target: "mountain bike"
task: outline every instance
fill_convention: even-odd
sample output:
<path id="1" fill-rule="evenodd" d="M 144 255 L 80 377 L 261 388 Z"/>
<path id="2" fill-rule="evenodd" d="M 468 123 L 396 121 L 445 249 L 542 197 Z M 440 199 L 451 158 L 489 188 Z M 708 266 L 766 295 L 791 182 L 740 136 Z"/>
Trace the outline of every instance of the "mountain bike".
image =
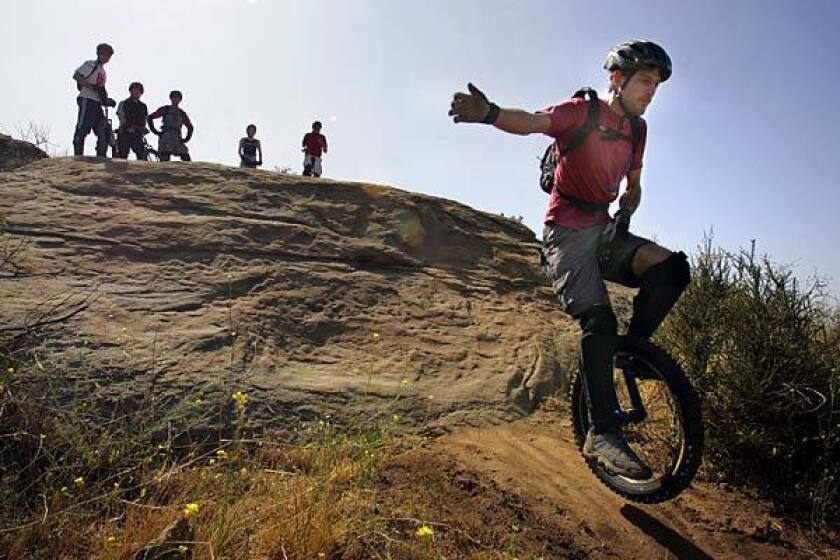
<path id="1" fill-rule="evenodd" d="M 148 142 L 144 134 L 142 137 L 143 144 L 143 148 L 147 157 L 147 160 L 149 161 L 160 162 L 160 157 L 158 151 L 153 148 Z"/>
<path id="2" fill-rule="evenodd" d="M 701 463 L 704 445 L 702 415 L 700 398 L 680 366 L 667 352 L 649 341 L 630 336 L 619 336 L 618 340 L 614 373 L 615 384 L 620 406 L 618 413 L 620 424 L 630 446 L 653 470 L 653 476 L 647 480 L 635 480 L 610 472 L 595 459 L 585 459 L 589 467 L 599 480 L 617 494 L 631 501 L 651 504 L 673 499 L 690 485 Z M 581 451 L 590 425 L 585 387 L 579 367 L 572 374 L 569 393 L 570 415 L 577 447 Z"/>

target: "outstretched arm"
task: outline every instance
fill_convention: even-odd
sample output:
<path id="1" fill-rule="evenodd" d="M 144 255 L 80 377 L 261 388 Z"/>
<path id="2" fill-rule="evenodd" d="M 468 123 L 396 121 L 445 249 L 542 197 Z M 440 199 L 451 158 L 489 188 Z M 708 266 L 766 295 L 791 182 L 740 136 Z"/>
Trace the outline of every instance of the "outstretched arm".
<path id="1" fill-rule="evenodd" d="M 509 109 L 500 108 L 499 115 L 495 123 L 493 123 L 495 127 L 509 133 L 521 135 L 528 135 L 534 133 L 545 133 L 550 129 L 551 123 L 551 118 L 546 114 L 537 114 L 518 109 L 507 108 Z"/>
<path id="2" fill-rule="evenodd" d="M 462 122 L 492 124 L 499 129 L 512 134 L 525 135 L 536 133 L 547 133 L 551 126 L 551 119 L 549 115 L 531 113 L 520 109 L 506 108 L 501 108 L 488 100 L 484 93 L 470 83 L 468 87 L 470 93 L 458 92 L 454 94 L 449 114 L 456 123 Z"/>

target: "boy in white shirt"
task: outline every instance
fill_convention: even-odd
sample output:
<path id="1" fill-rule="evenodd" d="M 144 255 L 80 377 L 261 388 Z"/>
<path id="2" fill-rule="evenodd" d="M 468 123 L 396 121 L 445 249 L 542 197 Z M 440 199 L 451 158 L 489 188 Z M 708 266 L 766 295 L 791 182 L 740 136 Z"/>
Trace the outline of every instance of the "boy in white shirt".
<path id="1" fill-rule="evenodd" d="M 75 72 L 73 78 L 77 83 L 79 93 L 77 100 L 79 111 L 73 142 L 75 155 L 83 155 L 85 138 L 92 130 L 97 137 L 96 156 L 106 156 L 109 144 L 109 140 L 105 125 L 105 117 L 103 106 L 115 107 L 116 102 L 108 97 L 105 85 L 107 76 L 103 66 L 110 60 L 114 52 L 113 48 L 105 42 L 97 46 L 97 59 L 85 61 Z"/>

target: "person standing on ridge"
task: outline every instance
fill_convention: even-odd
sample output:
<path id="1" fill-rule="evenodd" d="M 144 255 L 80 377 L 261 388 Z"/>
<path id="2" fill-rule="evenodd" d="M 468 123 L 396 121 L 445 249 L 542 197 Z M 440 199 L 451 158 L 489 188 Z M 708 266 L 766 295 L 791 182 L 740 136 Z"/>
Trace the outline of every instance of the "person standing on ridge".
<path id="1" fill-rule="evenodd" d="M 92 130 L 97 137 L 96 150 L 96 155 L 102 157 L 106 156 L 110 140 L 110 133 L 107 129 L 103 107 L 113 107 L 117 104 L 109 97 L 105 88 L 107 77 L 104 67 L 110 60 L 114 53 L 113 47 L 106 43 L 100 43 L 96 49 L 96 59 L 86 61 L 73 73 L 73 78 L 76 82 L 79 93 L 77 97 L 78 113 L 77 122 L 73 139 L 74 155 L 79 156 L 83 155 L 85 139 Z"/>
<path id="2" fill-rule="evenodd" d="M 246 128 L 246 137 L 241 138 L 239 144 L 240 167 L 255 168 L 262 165 L 262 161 L 263 157 L 260 140 L 255 138 L 257 127 L 253 124 L 249 124 Z"/>
<path id="3" fill-rule="evenodd" d="M 324 135 L 320 133 L 322 126 L 321 121 L 315 121 L 312 125 L 312 131 L 308 133 L 303 137 L 302 144 L 303 150 L 305 154 L 303 176 L 309 176 L 320 177 L 322 172 L 321 159 L 323 154 L 327 154 L 327 141 Z"/>
<path id="4" fill-rule="evenodd" d="M 147 160 L 147 154 L 143 139 L 148 132 L 146 127 L 148 114 L 147 105 L 139 100 L 145 90 L 140 82 L 132 82 L 129 87 L 130 96 L 118 104 L 117 111 L 120 125 L 117 131 L 117 152 L 115 158 L 127 159 L 130 150 L 133 150 L 138 160 Z"/>
<path id="5" fill-rule="evenodd" d="M 449 113 L 458 122 L 490 124 L 503 131 L 520 135 L 542 133 L 556 139 L 556 162 L 548 175 L 549 205 L 546 215 L 542 252 L 545 269 L 564 310 L 579 322 L 583 332 L 580 347 L 581 365 L 591 425 L 582 450 L 585 457 L 597 461 L 613 473 L 644 481 L 653 475 L 651 470 L 628 445 L 619 423 L 613 364 L 617 338 L 617 323 L 603 279 L 638 288 L 627 334 L 644 339 L 650 338 L 690 282 L 690 269 L 685 253 L 674 253 L 650 241 L 629 233 L 630 218 L 642 200 L 640 179 L 647 131 L 643 115 L 656 94 L 658 86 L 672 75 L 671 59 L 659 45 L 645 40 L 621 43 L 609 51 L 603 68 L 610 72 L 608 100 L 602 102 L 591 89 L 589 102 L 581 96 L 534 113 L 518 109 L 499 108 L 471 83 L 468 93 L 454 93 Z M 608 214 L 608 205 L 618 197 L 620 185 L 626 176 L 626 186 L 614 218 Z"/>
<path id="6" fill-rule="evenodd" d="M 161 161 L 169 161 L 172 155 L 176 155 L 183 161 L 192 161 L 186 145 L 190 140 L 194 132 L 194 128 L 186 112 L 178 106 L 184 97 L 179 90 L 173 90 L 169 96 L 171 104 L 160 108 L 148 116 L 147 121 L 151 131 L 159 136 L 159 146 L 158 150 Z M 162 117 L 163 121 L 162 127 L 159 132 L 154 125 L 154 120 Z M 182 126 L 187 128 L 187 136 L 182 138 L 181 133 Z"/>

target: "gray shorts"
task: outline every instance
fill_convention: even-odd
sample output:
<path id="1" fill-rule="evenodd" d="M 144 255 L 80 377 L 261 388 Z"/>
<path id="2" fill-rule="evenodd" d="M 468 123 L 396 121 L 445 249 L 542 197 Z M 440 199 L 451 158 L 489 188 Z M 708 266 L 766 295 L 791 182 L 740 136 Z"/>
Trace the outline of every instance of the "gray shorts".
<path id="1" fill-rule="evenodd" d="M 183 142 L 179 131 L 175 130 L 163 130 L 159 138 L 159 144 L 158 151 L 162 153 L 168 153 L 180 156 L 183 155 L 189 155 L 189 151 L 187 147 Z"/>
<path id="2" fill-rule="evenodd" d="M 311 165 L 311 172 L 316 175 L 320 176 L 322 173 L 321 157 L 316 156 L 307 153 L 304 158 L 304 168 Z"/>
<path id="3" fill-rule="evenodd" d="M 575 230 L 555 225 L 546 225 L 544 230 L 543 247 L 543 264 L 553 288 L 565 311 L 575 318 L 594 305 L 610 303 L 604 280 L 608 280 L 632 287 L 639 287 L 639 281 L 632 272 L 632 260 L 638 248 L 653 241 L 630 234 L 625 242 L 613 247 L 608 251 L 602 245 L 601 239 L 605 224 L 582 230 Z"/>

